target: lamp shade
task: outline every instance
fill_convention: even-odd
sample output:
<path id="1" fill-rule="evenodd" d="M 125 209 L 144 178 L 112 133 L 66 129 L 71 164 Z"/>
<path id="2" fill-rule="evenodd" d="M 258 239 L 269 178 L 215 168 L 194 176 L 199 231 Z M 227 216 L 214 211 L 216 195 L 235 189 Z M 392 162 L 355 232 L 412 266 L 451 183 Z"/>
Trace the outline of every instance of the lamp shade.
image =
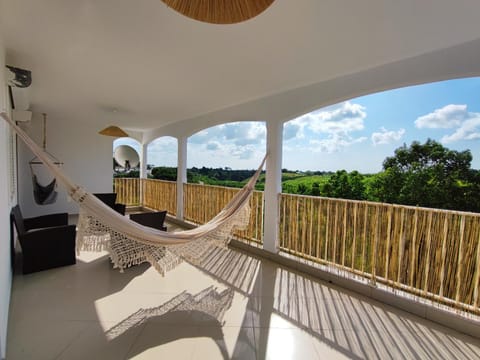
<path id="1" fill-rule="evenodd" d="M 129 137 L 129 136 L 125 131 L 120 128 L 116 126 L 108 126 L 108 127 L 100 131 L 99 130 L 99 134 L 107 136 L 120 137 Z"/>
<path id="2" fill-rule="evenodd" d="M 188 17 L 199 21 L 216 24 L 232 24 L 242 22 L 252 18 L 258 15 L 268 8 L 275 0 L 194 0 L 161 0 L 168 6 L 180 13 Z"/>

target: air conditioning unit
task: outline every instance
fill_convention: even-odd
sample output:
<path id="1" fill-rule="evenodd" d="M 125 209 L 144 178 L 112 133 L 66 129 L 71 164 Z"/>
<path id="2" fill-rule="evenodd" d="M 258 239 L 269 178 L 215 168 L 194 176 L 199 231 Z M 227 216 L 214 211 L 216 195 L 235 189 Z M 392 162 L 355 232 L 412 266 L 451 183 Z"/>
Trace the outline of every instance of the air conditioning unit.
<path id="1" fill-rule="evenodd" d="M 32 82 L 31 71 L 7 65 L 6 75 L 7 83 L 9 88 L 9 92 L 11 104 L 12 109 L 18 111 L 25 111 L 29 110 L 30 106 L 29 95 L 29 89 L 28 89 Z M 24 119 L 24 114 L 20 117 Z"/>

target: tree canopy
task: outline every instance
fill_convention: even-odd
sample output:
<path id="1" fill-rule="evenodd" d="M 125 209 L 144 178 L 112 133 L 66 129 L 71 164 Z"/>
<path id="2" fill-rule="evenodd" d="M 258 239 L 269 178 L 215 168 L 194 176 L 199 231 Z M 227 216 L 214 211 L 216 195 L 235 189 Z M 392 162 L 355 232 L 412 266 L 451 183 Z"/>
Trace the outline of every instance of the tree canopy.
<path id="1" fill-rule="evenodd" d="M 471 201 L 472 190 L 476 188 L 474 179 L 479 176 L 476 171 L 471 169 L 472 156 L 469 150 L 461 151 L 450 150 L 434 140 L 429 139 L 423 145 L 415 140 L 409 147 L 405 145 L 395 150 L 394 156 L 386 158 L 383 164 L 383 172 L 379 173 L 372 184 L 372 194 L 380 201 L 384 202 L 423 206 L 427 207 L 466 210 L 479 210 Z"/>

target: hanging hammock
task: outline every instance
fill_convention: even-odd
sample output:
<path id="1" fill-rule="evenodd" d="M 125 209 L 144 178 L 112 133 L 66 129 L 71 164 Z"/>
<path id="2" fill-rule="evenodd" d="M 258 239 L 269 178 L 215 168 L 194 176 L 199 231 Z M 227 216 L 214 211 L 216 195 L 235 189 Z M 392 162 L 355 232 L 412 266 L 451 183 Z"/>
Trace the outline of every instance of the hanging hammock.
<path id="1" fill-rule="evenodd" d="M 56 187 L 56 179 L 54 178 L 48 185 L 44 186 L 39 183 L 36 175 L 32 175 L 33 188 L 34 198 L 36 203 L 40 205 L 45 205 L 54 203 L 56 201 L 58 193 L 55 191 Z"/>
<path id="2" fill-rule="evenodd" d="M 39 183 L 37 174 L 35 173 L 34 166 L 37 165 L 42 165 L 43 167 L 44 162 L 36 156 L 30 160 L 29 164 L 32 176 L 33 190 L 34 198 L 35 202 L 39 205 L 46 205 L 54 203 L 56 201 L 58 193 L 54 190 L 56 190 L 57 183 L 55 178 L 49 183 L 47 185 L 43 185 Z M 43 112 L 43 154 L 48 155 L 55 165 L 60 166 L 64 164 L 54 157 L 54 156 L 47 152 L 46 147 L 46 114 Z"/>
<path id="3" fill-rule="evenodd" d="M 54 175 L 59 183 L 64 186 L 71 198 L 79 204 L 80 208 L 79 221 L 77 227 L 77 250 L 108 250 L 114 266 L 122 270 L 130 266 L 144 262 L 148 262 L 162 274 L 173 268 L 186 259 L 194 262 L 218 246 L 226 246 L 234 229 L 244 229 L 248 224 L 250 217 L 249 199 L 266 160 L 266 156 L 255 173 L 245 186 L 230 201 L 219 214 L 205 224 L 194 229 L 175 232 L 166 232 L 147 227 L 132 221 L 116 212 L 83 188 L 73 183 L 37 144 L 3 112 L 0 116 L 11 125 L 14 130 L 30 149 L 49 169 Z"/>

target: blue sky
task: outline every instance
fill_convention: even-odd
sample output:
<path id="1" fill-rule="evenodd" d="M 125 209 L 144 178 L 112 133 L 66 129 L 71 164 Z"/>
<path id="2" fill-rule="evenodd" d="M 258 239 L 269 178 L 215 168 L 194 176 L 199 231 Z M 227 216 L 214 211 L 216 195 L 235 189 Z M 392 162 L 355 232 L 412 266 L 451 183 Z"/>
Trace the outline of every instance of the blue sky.
<path id="1" fill-rule="evenodd" d="M 284 124 L 283 167 L 293 170 L 313 170 L 334 171 L 342 169 L 371 173 L 381 171 L 383 159 L 394 154 L 395 149 L 416 140 L 423 142 L 429 138 L 435 139 L 452 150 L 471 150 L 473 157 L 472 168 L 480 169 L 480 78 L 469 78 L 408 87 L 360 97 L 303 115 Z M 264 123 L 255 122 L 225 124 L 203 130 L 188 139 L 188 167 L 229 167 L 235 169 L 252 169 L 257 167 L 265 152 L 266 131 Z M 156 165 L 177 166 L 176 139 L 164 136 L 152 142 L 148 149 L 148 163 Z M 129 139 L 117 139 L 113 145 L 128 144 L 138 149 L 136 142 Z"/>

